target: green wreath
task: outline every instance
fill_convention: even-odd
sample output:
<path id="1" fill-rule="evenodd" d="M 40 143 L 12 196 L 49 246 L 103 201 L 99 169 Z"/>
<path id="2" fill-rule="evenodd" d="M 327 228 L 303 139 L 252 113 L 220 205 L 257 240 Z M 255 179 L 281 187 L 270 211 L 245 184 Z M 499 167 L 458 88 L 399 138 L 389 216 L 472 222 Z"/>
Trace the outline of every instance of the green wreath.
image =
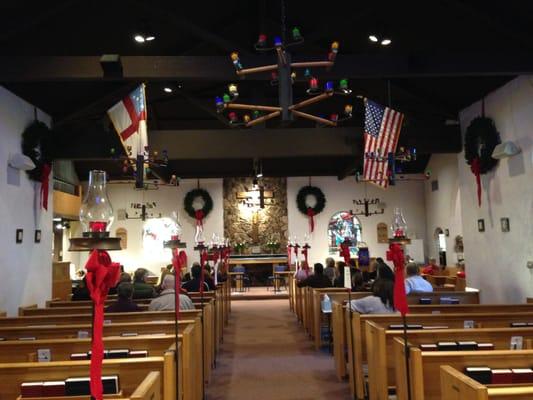
<path id="1" fill-rule="evenodd" d="M 465 147 L 465 157 L 467 164 L 471 165 L 475 159 L 479 159 L 479 173 L 483 175 L 495 167 L 498 161 L 492 157 L 493 150 L 500 142 L 500 138 L 492 119 L 485 117 L 476 117 L 470 124 L 467 129 L 465 136 L 464 149 Z"/>
<path id="2" fill-rule="evenodd" d="M 22 153 L 30 158 L 34 163 L 36 167 L 34 169 L 26 171 L 30 179 L 41 182 L 43 168 L 45 164 L 51 165 L 53 158 L 51 155 L 51 151 L 53 147 L 52 140 L 53 137 L 52 132 L 47 125 L 40 121 L 35 120 L 28 126 L 26 128 L 22 134 Z"/>
<path id="3" fill-rule="evenodd" d="M 206 217 L 212 211 L 213 205 L 213 201 L 210 195 L 206 190 L 198 188 L 192 190 L 187 193 L 184 199 L 184 207 L 187 214 L 192 218 L 201 220 Z M 204 204 L 203 208 L 198 210 L 194 209 L 193 204 L 194 200 L 199 197 L 203 200 Z"/>
<path id="4" fill-rule="evenodd" d="M 297 206 L 299 211 L 305 215 L 309 215 L 309 212 L 312 211 L 313 215 L 317 215 L 318 213 L 322 212 L 325 207 L 326 201 L 325 195 L 320 188 L 313 186 L 308 185 L 301 188 L 298 193 L 296 199 Z M 316 205 L 313 207 L 308 207 L 306 203 L 307 196 L 311 196 L 315 197 L 316 201 Z"/>

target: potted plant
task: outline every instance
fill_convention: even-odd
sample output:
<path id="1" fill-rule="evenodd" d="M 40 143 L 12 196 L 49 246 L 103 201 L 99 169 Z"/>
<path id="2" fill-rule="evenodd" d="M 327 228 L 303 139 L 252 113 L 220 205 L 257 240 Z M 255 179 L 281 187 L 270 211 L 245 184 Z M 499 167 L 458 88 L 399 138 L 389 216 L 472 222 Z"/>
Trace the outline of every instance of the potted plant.
<path id="1" fill-rule="evenodd" d="M 271 254 L 273 254 L 278 251 L 279 247 L 280 247 L 280 243 L 272 239 L 271 239 L 266 243 L 266 247 L 269 249 Z"/>
<path id="2" fill-rule="evenodd" d="M 234 248 L 235 252 L 239 254 L 242 254 L 243 251 L 246 246 L 246 243 L 244 242 L 237 242 L 236 244 L 235 242 Z"/>

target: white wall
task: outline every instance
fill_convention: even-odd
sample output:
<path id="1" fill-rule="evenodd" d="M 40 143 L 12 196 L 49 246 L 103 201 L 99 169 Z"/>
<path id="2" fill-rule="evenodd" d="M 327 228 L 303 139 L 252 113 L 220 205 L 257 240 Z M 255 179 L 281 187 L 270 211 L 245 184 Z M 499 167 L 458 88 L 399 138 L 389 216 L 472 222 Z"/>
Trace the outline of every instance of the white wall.
<path id="1" fill-rule="evenodd" d="M 183 199 L 187 192 L 197 187 L 197 180 L 182 180 L 179 187 L 161 187 L 157 190 L 141 191 L 135 190 L 133 182 L 126 184 L 108 184 L 108 194 L 115 213 L 115 220 L 111 228 L 112 235 L 120 227 L 127 229 L 128 233 L 127 249 L 110 253 L 113 261 L 122 263 L 127 271 L 132 271 L 139 267 L 144 267 L 159 275 L 160 268 L 170 263 L 170 251 L 162 248 L 157 252 L 148 253 L 143 247 L 142 237 L 143 233 L 143 221 L 136 219 L 131 219 L 119 221 L 117 215 L 117 209 L 126 209 L 132 217 L 134 212 L 130 207 L 130 203 L 145 202 L 156 202 L 158 207 L 152 211 L 157 213 L 161 212 L 163 217 L 169 217 L 174 210 L 179 211 L 179 217 L 183 230 L 182 240 L 188 244 L 186 249 L 189 266 L 199 259 L 197 251 L 192 250 L 195 245 L 194 241 L 196 222 L 186 214 L 183 208 Z M 222 179 L 202 179 L 200 183 L 200 187 L 207 190 L 213 199 L 213 209 L 204 221 L 205 240 L 209 241 L 213 232 L 223 236 L 223 196 Z M 81 255 L 80 260 L 80 266 L 83 267 L 87 259 L 87 255 Z"/>
<path id="2" fill-rule="evenodd" d="M 485 114 L 493 119 L 503 141 L 512 140 L 522 148 L 522 153 L 512 158 L 500 161 L 499 165 L 491 172 L 482 176 L 483 197 L 482 206 L 478 208 L 477 201 L 475 179 L 461 155 L 458 160 L 465 252 L 466 269 L 470 286 L 480 288 L 483 302 L 524 302 L 527 295 L 533 296 L 533 271 L 526 269 L 526 262 L 533 259 L 533 111 L 533 76 L 521 76 L 485 97 Z M 472 119 L 481 114 L 481 103 L 477 102 L 461 112 L 460 118 L 463 135 Z M 509 217 L 511 232 L 501 233 L 500 222 L 501 217 Z M 477 220 L 481 218 L 485 219 L 485 233 L 480 233 L 477 229 Z"/>
<path id="3" fill-rule="evenodd" d="M 1 86 L 0 88 L 0 239 L 0 310 L 6 310 L 9 315 L 16 315 L 18 306 L 36 303 L 43 305 L 45 301 L 51 298 L 52 242 L 53 242 L 52 223 L 53 208 L 51 187 L 49 193 L 48 212 L 35 208 L 39 197 L 40 184 L 29 180 L 26 173 L 8 167 L 9 153 L 21 153 L 21 135 L 26 126 L 34 120 L 34 107 L 16 96 Z M 15 233 L 17 228 L 24 229 L 24 239 L 22 244 L 15 244 Z M 40 244 L 34 243 L 34 231 L 41 228 L 42 235 Z M 45 123 L 50 124 L 50 117 L 38 110 L 38 118 Z"/>
<path id="4" fill-rule="evenodd" d="M 433 154 L 426 170 L 431 171 L 431 178 L 425 182 L 425 200 L 427 233 L 426 233 L 428 257 L 435 257 L 438 261 L 438 252 L 436 242 L 434 235 L 436 228 L 449 229 L 449 235 L 446 239 L 446 252 L 448 265 L 454 265 L 457 261 L 457 254 L 454 250 L 455 242 L 455 236 L 463 234 L 462 224 L 460 192 L 458 177 L 458 154 Z M 439 189 L 433 193 L 431 190 L 431 182 L 438 179 Z"/>
<path id="5" fill-rule="evenodd" d="M 411 181 L 399 182 L 385 190 L 380 189 L 370 184 L 356 183 L 353 177 L 340 181 L 335 177 L 312 177 L 312 185 L 321 188 L 326 197 L 326 208 L 315 217 L 315 232 L 311 240 L 310 263 L 323 262 L 325 258 L 329 256 L 328 249 L 327 229 L 329 221 L 333 214 L 339 211 L 354 209 L 352 200 L 365 197 L 365 185 L 366 187 L 366 197 L 372 198 L 377 197 L 387 205 L 384 214 L 367 217 L 359 216 L 362 226 L 362 237 L 369 247 L 371 257 L 385 257 L 385 253 L 388 248 L 388 244 L 377 244 L 377 223 L 384 222 L 390 226 L 394 207 L 401 206 L 408 225 L 409 235 L 413 238 L 425 238 L 426 233 L 424 191 L 424 185 L 422 181 Z M 289 231 L 291 235 L 297 235 L 301 241 L 308 230 L 308 218 L 300 213 L 296 205 L 296 196 L 301 187 L 308 184 L 308 178 L 304 177 L 287 178 L 288 211 Z M 340 259 L 337 253 L 336 258 Z"/>

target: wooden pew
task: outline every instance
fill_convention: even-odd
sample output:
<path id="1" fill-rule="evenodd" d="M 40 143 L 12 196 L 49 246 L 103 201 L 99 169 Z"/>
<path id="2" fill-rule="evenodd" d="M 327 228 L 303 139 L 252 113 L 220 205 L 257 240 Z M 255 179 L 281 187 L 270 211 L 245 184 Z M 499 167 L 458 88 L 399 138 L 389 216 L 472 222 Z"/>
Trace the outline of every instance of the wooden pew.
<path id="1" fill-rule="evenodd" d="M 71 377 L 89 376 L 89 361 L 68 361 L 64 362 L 34 363 L 0 363 L 0 400 L 16 400 L 20 394 L 20 386 L 22 382 L 61 380 Z M 164 367 L 165 357 L 173 358 L 173 354 L 169 352 L 163 357 L 152 357 L 140 359 L 118 360 L 103 360 L 103 375 L 118 375 L 123 396 L 127 397 L 134 393 L 149 372 L 154 371 L 159 373 L 163 378 L 159 396 L 165 400 L 170 400 L 169 394 L 176 390 L 170 390 L 170 386 L 174 385 L 174 378 L 168 374 Z"/>
<path id="2" fill-rule="evenodd" d="M 151 371 L 139 385 L 135 390 L 130 397 L 130 400 L 161 400 L 161 390 L 162 384 L 161 373 L 156 371 Z M 178 395 L 178 400 L 182 397 Z"/>
<path id="3" fill-rule="evenodd" d="M 442 399 L 447 400 L 528 400 L 533 399 L 533 384 L 525 386 L 516 384 L 498 385 L 497 387 L 484 385 L 470 378 L 456 369 L 448 365 L 440 366 L 440 376 Z"/>
<path id="4" fill-rule="evenodd" d="M 368 380 L 369 396 L 370 400 L 379 399 L 388 400 L 388 388 L 396 385 L 394 371 L 396 361 L 394 357 L 393 344 L 394 338 L 403 336 L 403 330 L 391 330 L 372 321 L 367 321 L 365 325 L 366 331 L 366 352 L 368 360 Z M 496 350 L 507 350 L 510 346 L 510 340 L 512 336 L 522 336 L 525 340 L 524 347 L 530 346 L 533 338 L 533 328 L 517 328 L 504 327 L 500 328 L 462 329 L 418 330 L 408 330 L 408 338 L 410 343 L 417 346 L 421 344 L 434 343 L 442 341 L 454 341 L 469 340 L 481 343 L 493 343 Z"/>
<path id="5" fill-rule="evenodd" d="M 411 390 L 412 400 L 437 400 L 442 398 L 440 379 L 440 365 L 448 365 L 458 370 L 463 370 L 469 366 L 475 366 L 486 365 L 492 368 L 530 368 L 532 364 L 533 350 L 505 350 L 483 351 L 444 351 L 422 352 L 418 347 L 409 347 L 409 366 L 411 373 Z M 404 353 L 404 341 L 400 338 L 395 338 L 393 343 L 396 362 L 396 392 L 398 400 L 407 400 L 406 371 Z"/>
<path id="6" fill-rule="evenodd" d="M 401 324 L 402 320 L 400 314 L 369 314 L 363 315 L 355 312 L 351 313 L 346 309 L 346 321 L 351 321 L 351 323 L 346 323 L 346 329 L 348 362 L 347 367 L 351 391 L 356 395 L 358 399 L 364 398 L 364 383 L 363 364 L 367 362 L 366 345 L 366 338 L 364 324 L 367 321 L 373 321 L 383 326 L 388 326 L 391 324 Z M 450 328 L 464 328 L 464 320 L 472 320 L 479 327 L 485 328 L 510 326 L 511 322 L 533 322 L 533 313 L 514 313 L 510 312 L 504 313 L 466 313 L 460 314 L 456 313 L 438 314 L 411 314 L 407 316 L 407 324 L 421 324 L 427 326 L 446 326 Z M 352 342 L 355 347 L 352 349 Z M 353 335 L 353 340 L 349 339 Z"/>

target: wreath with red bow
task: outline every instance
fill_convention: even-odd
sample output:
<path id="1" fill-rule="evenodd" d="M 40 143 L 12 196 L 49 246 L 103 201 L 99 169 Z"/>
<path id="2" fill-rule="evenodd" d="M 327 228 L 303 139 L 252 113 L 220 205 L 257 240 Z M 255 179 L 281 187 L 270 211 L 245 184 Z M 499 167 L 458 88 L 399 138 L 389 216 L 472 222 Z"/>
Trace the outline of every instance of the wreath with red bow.
<path id="1" fill-rule="evenodd" d="M 308 216 L 310 220 L 310 229 L 312 233 L 314 230 L 314 216 L 322 212 L 325 207 L 326 202 L 326 198 L 324 194 L 320 188 L 313 186 L 308 185 L 301 188 L 298 193 L 296 199 L 297 207 L 299 211 L 303 214 Z M 315 197 L 316 203 L 314 207 L 309 207 L 306 202 L 308 196 Z"/>
<path id="2" fill-rule="evenodd" d="M 491 157 L 495 147 L 500 143 L 500 137 L 491 118 L 482 116 L 474 119 L 467 128 L 464 145 L 466 162 L 471 168 L 472 173 L 476 176 L 478 202 L 481 206 L 481 188 L 480 175 L 488 172 L 495 167 L 498 160 Z"/>
<path id="3" fill-rule="evenodd" d="M 184 199 L 184 208 L 186 212 L 190 217 L 195 219 L 201 226 L 204 218 L 212 211 L 213 207 L 213 201 L 210 195 L 207 191 L 203 189 L 198 188 L 192 190 L 187 193 Z M 204 204 L 204 206 L 200 209 L 196 209 L 193 207 L 193 203 L 197 198 L 201 198 Z"/>

